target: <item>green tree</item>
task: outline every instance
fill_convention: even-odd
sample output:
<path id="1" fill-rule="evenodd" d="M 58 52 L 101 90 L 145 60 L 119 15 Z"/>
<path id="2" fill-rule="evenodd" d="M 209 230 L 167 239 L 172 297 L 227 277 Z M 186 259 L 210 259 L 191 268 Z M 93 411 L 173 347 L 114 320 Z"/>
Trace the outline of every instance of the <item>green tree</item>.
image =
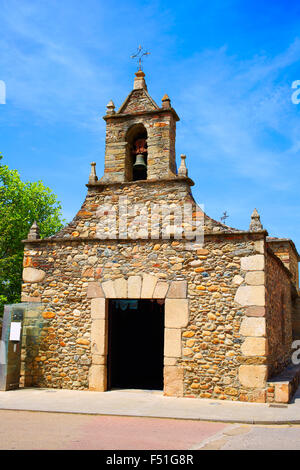
<path id="1" fill-rule="evenodd" d="M 61 210 L 61 206 L 57 199 L 56 195 L 40 181 L 36 182 L 22 182 L 18 171 L 9 169 L 7 165 L 3 165 L 1 161 L 3 157 L 0 153 L 0 317 L 3 313 L 3 305 L 6 303 L 16 303 L 20 301 L 22 277 L 23 245 L 22 240 L 27 238 L 28 233 L 32 224 L 36 220 L 39 226 L 41 238 L 49 236 L 57 232 L 63 225 Z"/>

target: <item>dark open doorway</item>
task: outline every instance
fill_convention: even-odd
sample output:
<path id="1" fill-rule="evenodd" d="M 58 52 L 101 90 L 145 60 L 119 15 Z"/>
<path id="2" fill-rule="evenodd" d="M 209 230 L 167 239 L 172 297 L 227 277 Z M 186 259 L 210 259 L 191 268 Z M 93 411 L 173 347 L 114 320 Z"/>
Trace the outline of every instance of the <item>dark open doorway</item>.
<path id="1" fill-rule="evenodd" d="M 109 315 L 108 370 L 108 389 L 117 388 L 130 388 L 158 390 L 163 390 L 163 357 L 164 345 L 164 305 L 155 300 L 109 300 Z"/>

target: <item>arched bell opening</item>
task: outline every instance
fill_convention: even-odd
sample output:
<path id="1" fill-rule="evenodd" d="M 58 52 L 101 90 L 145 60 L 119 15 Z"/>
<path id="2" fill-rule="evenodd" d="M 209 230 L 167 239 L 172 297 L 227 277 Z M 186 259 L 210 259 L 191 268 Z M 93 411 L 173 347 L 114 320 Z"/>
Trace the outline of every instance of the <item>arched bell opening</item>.
<path id="1" fill-rule="evenodd" d="M 147 145 L 147 131 L 143 124 L 136 124 L 127 131 L 126 138 L 127 145 L 126 150 L 127 155 L 126 162 L 126 177 L 127 181 L 147 180 L 147 158 L 148 154 Z"/>

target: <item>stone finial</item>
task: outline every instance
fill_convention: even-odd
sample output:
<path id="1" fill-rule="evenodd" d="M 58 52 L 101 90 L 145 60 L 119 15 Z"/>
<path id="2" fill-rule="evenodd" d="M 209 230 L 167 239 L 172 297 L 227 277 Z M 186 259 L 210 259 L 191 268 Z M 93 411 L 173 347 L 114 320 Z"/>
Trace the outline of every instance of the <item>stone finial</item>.
<path id="1" fill-rule="evenodd" d="M 40 236 L 39 227 L 36 221 L 34 221 L 32 225 L 28 234 L 28 240 L 35 240 L 40 239 Z"/>
<path id="2" fill-rule="evenodd" d="M 96 164 L 97 163 L 93 162 L 91 164 L 91 171 L 89 177 L 89 184 L 91 184 L 96 183 L 98 179 L 96 173 Z"/>
<path id="3" fill-rule="evenodd" d="M 147 90 L 147 86 L 144 77 L 145 77 L 145 73 L 141 70 L 139 70 L 135 73 L 134 86 L 133 88 L 134 90 L 139 89 L 143 89 Z"/>
<path id="4" fill-rule="evenodd" d="M 166 109 L 171 108 L 171 101 L 168 95 L 166 94 L 165 94 L 162 99 L 162 108 Z"/>
<path id="5" fill-rule="evenodd" d="M 251 231 L 261 231 L 263 230 L 263 226 L 260 220 L 260 217 L 256 209 L 257 208 L 255 208 L 251 216 L 251 221 L 249 229 Z"/>
<path id="6" fill-rule="evenodd" d="M 107 109 L 106 114 L 115 114 L 115 106 L 112 100 L 110 100 L 106 107 Z"/>
<path id="7" fill-rule="evenodd" d="M 186 155 L 182 154 L 181 157 L 181 162 L 180 166 L 178 170 L 178 176 L 186 177 L 188 176 L 188 172 L 185 161 L 186 157 Z"/>

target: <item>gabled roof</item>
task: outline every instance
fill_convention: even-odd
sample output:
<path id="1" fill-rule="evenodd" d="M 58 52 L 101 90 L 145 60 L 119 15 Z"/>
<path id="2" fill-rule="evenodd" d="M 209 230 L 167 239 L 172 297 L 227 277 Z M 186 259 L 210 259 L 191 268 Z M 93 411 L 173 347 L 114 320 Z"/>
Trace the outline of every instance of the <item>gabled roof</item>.
<path id="1" fill-rule="evenodd" d="M 151 97 L 147 91 L 147 90 L 143 88 L 138 88 L 140 89 L 135 89 L 131 91 L 117 112 L 117 114 L 125 114 L 129 113 L 133 110 L 136 112 L 148 111 L 157 110 L 160 108 Z"/>

